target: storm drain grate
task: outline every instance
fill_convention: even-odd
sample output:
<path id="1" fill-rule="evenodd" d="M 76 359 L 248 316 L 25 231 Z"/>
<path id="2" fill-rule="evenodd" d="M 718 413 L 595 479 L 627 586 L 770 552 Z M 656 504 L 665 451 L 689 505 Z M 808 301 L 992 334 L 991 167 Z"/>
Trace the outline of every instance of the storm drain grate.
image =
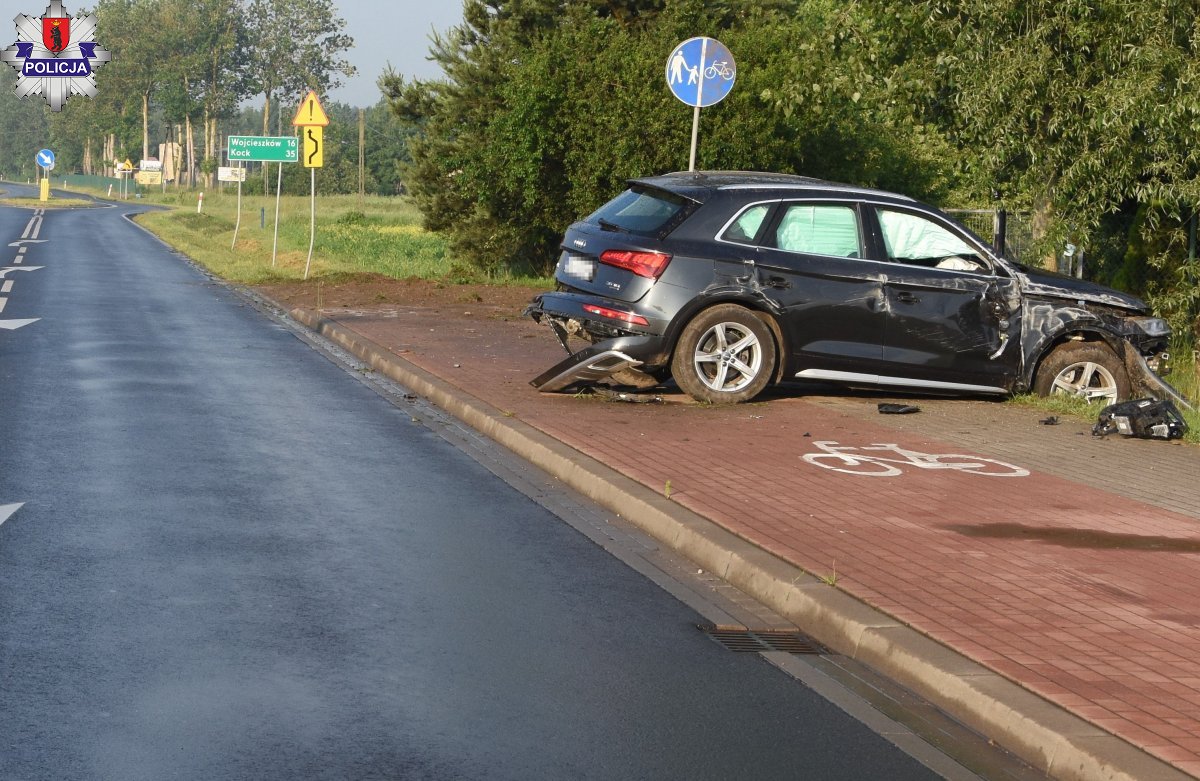
<path id="1" fill-rule="evenodd" d="M 698 627 L 710 637 L 731 651 L 752 653 L 763 652 L 781 652 L 795 654 L 821 654 L 827 652 L 810 638 L 798 632 L 771 630 L 736 630 L 700 625 Z"/>

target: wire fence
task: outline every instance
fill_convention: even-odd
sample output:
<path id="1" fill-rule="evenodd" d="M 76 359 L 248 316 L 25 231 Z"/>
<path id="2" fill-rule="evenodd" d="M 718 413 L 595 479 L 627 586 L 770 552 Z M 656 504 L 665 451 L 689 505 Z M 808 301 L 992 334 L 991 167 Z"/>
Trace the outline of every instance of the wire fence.
<path id="1" fill-rule="evenodd" d="M 1009 212 L 987 209 L 949 209 L 945 212 L 967 227 L 981 238 L 990 242 L 993 247 L 1003 247 L 1006 254 L 1019 262 L 1034 266 L 1042 265 L 1036 255 L 1036 250 L 1033 235 L 1031 214 L 1027 212 Z"/>

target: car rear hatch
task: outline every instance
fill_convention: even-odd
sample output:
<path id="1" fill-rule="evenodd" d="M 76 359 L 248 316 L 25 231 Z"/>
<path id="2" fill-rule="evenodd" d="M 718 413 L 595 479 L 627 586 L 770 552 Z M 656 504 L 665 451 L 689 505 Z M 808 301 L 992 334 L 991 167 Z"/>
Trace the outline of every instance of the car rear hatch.
<path id="1" fill-rule="evenodd" d="M 665 190 L 636 183 L 627 190 L 583 220 L 572 225 L 565 234 L 555 275 L 558 282 L 569 289 L 628 303 L 640 300 L 666 269 L 672 257 L 662 243 L 666 236 L 692 212 L 697 204 L 691 200 Z"/>

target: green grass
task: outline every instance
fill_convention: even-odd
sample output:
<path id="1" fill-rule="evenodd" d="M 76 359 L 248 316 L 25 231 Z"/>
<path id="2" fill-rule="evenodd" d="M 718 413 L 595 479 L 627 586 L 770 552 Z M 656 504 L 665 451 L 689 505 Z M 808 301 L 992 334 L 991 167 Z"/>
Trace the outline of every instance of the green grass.
<path id="1" fill-rule="evenodd" d="M 38 198 L 15 198 L 0 198 L 0 205 L 27 208 L 60 208 L 89 207 L 94 205 L 93 201 L 82 199 L 66 199 L 52 196 L 48 201 L 43 202 Z"/>
<path id="2" fill-rule="evenodd" d="M 296 281 L 303 279 L 310 240 L 311 200 L 305 196 L 282 196 L 279 207 L 278 248 L 272 265 L 276 201 L 273 197 L 243 196 L 236 246 L 232 246 L 238 211 L 236 190 L 206 192 L 201 213 L 197 213 L 198 192 L 148 193 L 137 202 L 168 206 L 168 210 L 149 212 L 136 217 L 138 222 L 180 251 L 223 278 L 246 285 Z M 550 281 L 542 278 L 488 276 L 452 258 L 445 236 L 421 228 L 421 214 L 408 199 L 395 197 L 318 196 L 310 280 L 351 277 L 357 274 L 378 274 L 395 279 L 418 278 L 458 283 L 517 284 L 546 287 Z"/>

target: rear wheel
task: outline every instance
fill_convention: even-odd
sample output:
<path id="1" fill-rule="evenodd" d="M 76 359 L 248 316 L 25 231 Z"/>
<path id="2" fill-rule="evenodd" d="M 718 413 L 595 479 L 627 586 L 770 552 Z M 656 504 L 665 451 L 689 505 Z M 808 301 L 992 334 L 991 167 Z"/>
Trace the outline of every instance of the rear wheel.
<path id="1" fill-rule="evenodd" d="M 1034 383 L 1034 391 L 1039 395 L 1064 394 L 1082 396 L 1090 402 L 1109 404 L 1129 398 L 1131 390 L 1130 380 L 1122 360 L 1106 345 L 1096 342 L 1066 342 L 1056 348 L 1043 360 Z"/>
<path id="2" fill-rule="evenodd" d="M 699 401 L 717 404 L 737 403 L 749 400 L 758 395 L 770 381 L 775 366 L 776 348 L 770 328 L 750 310 L 734 304 L 721 304 L 704 310 L 686 325 L 677 343 L 672 363 L 672 376 L 683 391 Z"/>

